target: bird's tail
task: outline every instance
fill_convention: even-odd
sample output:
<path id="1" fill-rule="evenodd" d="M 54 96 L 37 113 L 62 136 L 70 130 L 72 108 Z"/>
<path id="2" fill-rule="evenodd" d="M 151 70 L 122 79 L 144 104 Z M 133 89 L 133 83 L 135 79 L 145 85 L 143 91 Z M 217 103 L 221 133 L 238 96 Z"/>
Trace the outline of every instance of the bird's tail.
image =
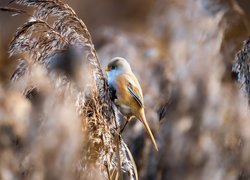
<path id="1" fill-rule="evenodd" d="M 143 111 L 139 114 L 140 118 L 140 119 L 146 129 L 146 130 L 150 137 L 154 145 L 156 150 L 158 151 L 158 146 L 152 133 L 150 129 L 146 120 L 146 118 L 144 112 Z"/>

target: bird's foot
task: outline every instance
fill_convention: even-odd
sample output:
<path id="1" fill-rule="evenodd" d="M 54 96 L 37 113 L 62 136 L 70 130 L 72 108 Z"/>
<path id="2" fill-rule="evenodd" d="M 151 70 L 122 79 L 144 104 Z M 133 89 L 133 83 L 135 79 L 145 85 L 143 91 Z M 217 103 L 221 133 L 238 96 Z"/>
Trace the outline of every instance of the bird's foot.
<path id="1" fill-rule="evenodd" d="M 126 122 L 120 131 L 120 135 L 121 135 L 125 128 L 128 122 L 127 120 Z"/>

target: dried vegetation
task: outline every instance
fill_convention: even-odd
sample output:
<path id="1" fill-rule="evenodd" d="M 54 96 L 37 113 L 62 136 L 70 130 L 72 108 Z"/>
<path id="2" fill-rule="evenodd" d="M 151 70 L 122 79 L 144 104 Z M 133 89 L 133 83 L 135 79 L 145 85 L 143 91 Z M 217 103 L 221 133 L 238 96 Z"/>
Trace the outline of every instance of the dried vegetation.
<path id="1" fill-rule="evenodd" d="M 10 45 L 10 53 L 19 63 L 8 88 L 3 82 L 0 92 L 0 159 L 0 174 L 2 179 L 101 179 L 114 178 L 120 171 L 120 166 L 124 172 L 124 180 L 135 174 L 132 155 L 136 162 L 139 179 L 169 179 L 173 180 L 186 179 L 231 179 L 246 180 L 250 178 L 250 158 L 249 149 L 250 145 L 249 120 L 249 33 L 248 0 L 161 0 L 157 1 L 147 0 L 129 0 L 116 2 L 112 0 L 107 0 L 104 4 L 97 0 L 87 0 L 79 2 L 68 1 L 88 25 L 94 40 L 94 44 L 85 25 L 70 7 L 59 1 L 41 0 L 13 0 L 10 8 L 2 9 L 29 18 L 28 22 L 19 28 Z M 127 58 L 141 83 L 144 94 L 146 114 L 150 126 L 156 137 L 160 152 L 155 151 L 141 124 L 134 121 L 129 124 L 121 139 L 117 134 L 119 123 L 116 118 L 120 116 L 112 105 L 108 96 L 105 79 L 101 69 L 113 56 L 121 56 Z M 11 69 L 10 65 L 5 65 L 5 59 L 1 64 L 1 81 Z M 24 6 L 32 7 L 33 13 L 29 9 L 21 10 Z M 10 67 L 8 71 L 4 70 L 3 66 Z M 22 6 L 11 6 L 16 3 Z"/>
<path id="2" fill-rule="evenodd" d="M 5 7 L 2 10 L 29 16 L 29 20 L 18 28 L 10 44 L 9 51 L 9 55 L 17 57 L 19 63 L 11 79 L 12 83 L 11 88 L 15 88 L 24 94 L 31 101 L 24 100 L 30 107 L 30 111 L 22 112 L 29 117 L 25 131 L 32 131 L 30 135 L 30 139 L 24 139 L 30 146 L 24 146 L 23 154 L 21 152 L 20 161 L 15 164 L 22 166 L 17 168 L 18 175 L 11 174 L 14 178 L 43 179 L 70 179 L 73 177 L 83 179 L 96 179 L 96 177 L 104 177 L 112 179 L 121 176 L 121 172 L 125 172 L 131 179 L 136 178 L 136 171 L 130 151 L 119 135 L 119 128 L 117 119 L 111 103 L 105 77 L 102 72 L 96 52 L 87 28 L 82 21 L 68 5 L 58 0 L 44 0 L 40 1 L 34 0 L 12 0 L 9 5 L 16 4 L 29 7 L 33 7 L 33 14 L 31 15 L 22 10 Z M 23 119 L 22 114 L 14 120 L 18 122 L 20 117 Z M 8 102 L 8 98 L 4 99 Z"/>

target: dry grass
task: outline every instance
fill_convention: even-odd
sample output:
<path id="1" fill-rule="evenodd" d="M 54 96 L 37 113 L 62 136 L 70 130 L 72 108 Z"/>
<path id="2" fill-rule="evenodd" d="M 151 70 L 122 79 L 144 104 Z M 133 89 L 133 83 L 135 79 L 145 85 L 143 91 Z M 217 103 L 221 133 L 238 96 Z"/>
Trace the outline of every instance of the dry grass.
<path id="1" fill-rule="evenodd" d="M 22 26 L 18 28 L 10 44 L 9 52 L 10 56 L 18 57 L 19 64 L 16 70 L 12 76 L 12 88 L 16 88 L 21 92 L 29 99 L 32 106 L 31 110 L 26 114 L 30 116 L 27 120 L 29 124 L 24 131 L 32 131 L 28 137 L 24 137 L 24 141 L 27 141 L 28 145 L 24 146 L 25 152 L 22 153 L 22 158 L 14 164 L 17 166 L 16 170 L 19 174 L 15 175 L 15 178 L 40 179 L 72 179 L 72 177 L 83 179 L 96 179 L 106 177 L 107 179 L 111 172 L 115 172 L 114 176 L 124 176 L 120 173 L 126 172 L 132 180 L 135 177 L 136 171 L 130 151 L 119 135 L 119 130 L 118 121 L 115 115 L 110 98 L 105 78 L 103 74 L 89 33 L 85 25 L 68 5 L 58 0 L 43 0 L 39 1 L 35 0 L 14 0 L 8 5 L 17 4 L 24 6 L 33 7 L 33 14 L 31 15 L 22 10 L 5 7 L 2 10 L 20 14 L 21 13 L 30 16 L 28 21 Z M 29 104 L 28 100 L 20 100 L 20 103 L 24 101 Z M 18 116 L 15 122 L 19 120 Z"/>
<path id="2" fill-rule="evenodd" d="M 24 36 L 18 34 L 10 46 L 15 49 L 12 59 L 19 59 L 20 64 L 14 76 L 11 84 L 2 83 L 0 94 L 0 157 L 0 179 L 100 179 L 115 178 L 122 168 L 124 172 L 124 179 L 129 179 L 129 175 L 134 173 L 130 150 L 136 162 L 139 179 L 164 179 L 178 180 L 186 179 L 247 180 L 250 176 L 250 159 L 249 150 L 250 144 L 248 95 L 249 97 L 249 62 L 248 53 L 249 20 L 235 0 L 161 0 L 157 1 L 147 0 L 141 1 L 127 0 L 120 3 L 108 0 L 102 3 L 97 0 L 68 1 L 87 25 L 93 38 L 93 43 L 86 27 L 70 8 L 58 1 L 15 1 L 30 6 L 10 5 L 11 9 L 4 9 L 20 16 L 7 19 L 9 23 L 4 19 L 9 13 L 2 12 L 3 35 L 14 30 L 21 20 L 28 17 L 30 22 L 18 29 Z M 106 84 L 99 63 L 104 67 L 111 58 L 116 56 L 122 56 L 128 60 L 143 89 L 146 117 L 159 145 L 159 152 L 155 151 L 141 123 L 137 121 L 131 121 L 120 139 L 117 126 L 122 122 L 115 121 L 120 115 L 112 105 L 108 96 Z M 5 51 L 4 47 L 1 51 L 1 80 L 6 81 L 6 76 L 13 71 L 11 62 L 19 62 L 5 60 Z M 243 3 L 248 4 L 248 0 L 239 0 Z M 231 73 L 233 63 L 235 72 Z M 23 97 L 23 92 L 29 100 Z M 5 38 L 10 42 L 11 37 Z M 246 6 L 242 9 L 250 9 Z M 120 141 L 119 147 L 116 141 Z"/>

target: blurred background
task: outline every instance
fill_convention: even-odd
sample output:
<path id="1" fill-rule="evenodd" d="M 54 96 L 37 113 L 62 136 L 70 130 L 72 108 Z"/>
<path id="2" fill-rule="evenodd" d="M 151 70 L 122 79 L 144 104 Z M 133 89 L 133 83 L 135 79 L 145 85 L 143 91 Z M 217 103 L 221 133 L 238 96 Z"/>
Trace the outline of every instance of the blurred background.
<path id="1" fill-rule="evenodd" d="M 104 68 L 112 57 L 119 56 L 127 58 L 143 89 L 146 115 L 150 126 L 156 137 L 159 147 L 159 152 L 155 151 L 150 140 L 141 123 L 133 120 L 124 132 L 123 136 L 135 159 L 139 173 L 139 179 L 148 179 L 181 180 L 185 179 L 244 180 L 250 179 L 250 125 L 248 101 L 231 70 L 235 54 L 241 49 L 243 42 L 250 36 L 250 0 L 244 0 L 109 0 L 85 0 L 79 1 L 67 0 L 66 2 L 72 7 L 87 26 L 90 32 L 102 66 Z M 9 85 L 9 80 L 18 62 L 8 59 L 7 51 L 9 43 L 16 29 L 25 22 L 26 17 L 22 15 L 12 17 L 10 13 L 0 12 L 0 77 L 1 89 Z M 7 133 L 0 128 L 0 156 L 10 156 L 17 159 L 18 150 L 13 150 L 12 145 L 7 143 L 3 135 Z M 18 166 L 0 162 L 0 173 L 3 179 L 11 177 L 9 171 L 17 171 Z M 10 102 L 8 94 L 2 90 L 0 101 L 2 107 L 9 103 L 15 102 L 15 98 Z M 41 172 L 46 173 L 46 165 L 47 161 L 40 162 Z M 8 0 L 1 0 L 0 6 L 7 5 Z M 13 131 L 19 135 L 22 131 L 16 127 Z M 5 117 L 4 112 L 0 110 L 0 118 Z M 68 129 L 69 134 L 77 128 Z M 49 150 L 58 151 L 56 147 Z M 25 107 L 22 103 L 23 111 L 26 111 Z M 46 145 L 47 140 L 41 141 Z M 66 127 L 70 126 L 70 123 L 66 123 Z M 19 122 L 18 126 L 24 126 Z"/>

